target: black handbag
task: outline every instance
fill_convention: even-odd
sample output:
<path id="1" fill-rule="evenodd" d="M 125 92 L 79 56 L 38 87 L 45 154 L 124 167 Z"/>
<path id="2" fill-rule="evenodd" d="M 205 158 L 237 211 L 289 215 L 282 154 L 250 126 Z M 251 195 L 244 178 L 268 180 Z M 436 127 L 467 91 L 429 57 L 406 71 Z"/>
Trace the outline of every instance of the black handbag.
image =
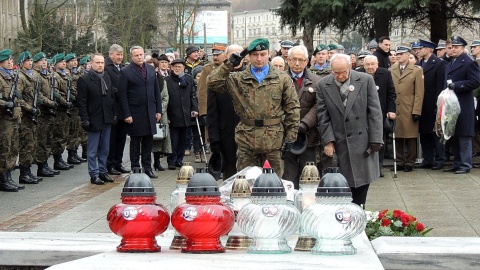
<path id="1" fill-rule="evenodd" d="M 167 135 L 167 125 L 160 123 L 156 125 L 156 129 L 157 133 L 153 135 L 153 140 L 164 140 Z"/>

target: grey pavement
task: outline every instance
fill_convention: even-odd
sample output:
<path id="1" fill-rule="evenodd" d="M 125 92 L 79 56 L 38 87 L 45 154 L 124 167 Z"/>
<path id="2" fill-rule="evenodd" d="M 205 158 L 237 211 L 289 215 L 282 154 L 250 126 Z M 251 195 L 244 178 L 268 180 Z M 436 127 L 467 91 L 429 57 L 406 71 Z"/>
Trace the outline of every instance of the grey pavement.
<path id="1" fill-rule="evenodd" d="M 480 211 L 476 210 L 476 206 L 480 204 L 480 169 L 472 169 L 471 173 L 462 175 L 426 169 L 415 169 L 412 173 L 398 172 L 398 177 L 393 179 L 393 173 L 384 168 L 385 176 L 372 184 L 367 197 L 366 209 L 374 211 L 385 209 L 393 210 L 399 209 L 413 215 L 428 227 L 434 228 L 428 236 L 447 237 L 475 237 L 480 235 Z M 91 233 L 110 233 L 106 216 L 110 208 L 114 205 L 121 202 L 121 192 L 127 174 L 117 178 L 114 184 L 108 183 L 102 187 L 89 184 L 83 184 L 63 195 L 57 196 L 43 202 L 37 206 L 7 218 L 0 219 L 0 231 L 62 232 Z M 170 194 L 175 188 L 175 181 L 179 169 L 160 172 L 155 172 L 160 178 L 152 180 L 157 193 L 157 201 L 170 209 Z M 184 158 L 188 162 L 192 162 L 193 167 L 203 167 L 205 163 L 193 163 L 193 156 Z M 386 160 L 386 167 L 391 166 L 391 160 Z M 87 175 L 83 183 L 88 183 Z M 165 158 L 162 164 L 166 165 Z"/>

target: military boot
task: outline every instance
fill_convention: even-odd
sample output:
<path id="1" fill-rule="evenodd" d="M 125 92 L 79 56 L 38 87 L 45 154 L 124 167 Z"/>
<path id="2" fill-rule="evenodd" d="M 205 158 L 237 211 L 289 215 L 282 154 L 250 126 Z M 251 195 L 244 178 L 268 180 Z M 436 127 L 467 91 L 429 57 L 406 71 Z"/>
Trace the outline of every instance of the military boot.
<path id="1" fill-rule="evenodd" d="M 6 178 L 9 183 L 14 186 L 19 190 L 21 190 L 25 189 L 25 186 L 20 184 L 17 184 L 17 183 L 13 181 L 12 176 L 10 171 L 6 173 Z"/>
<path id="2" fill-rule="evenodd" d="M 29 178 L 36 180 L 38 182 L 44 181 L 43 180 L 43 178 L 35 176 L 31 171 L 31 166 L 29 166 L 27 170 L 27 174 L 31 177 Z"/>
<path id="3" fill-rule="evenodd" d="M 46 177 L 54 177 L 54 173 L 46 168 L 46 162 L 42 163 L 38 163 L 37 165 L 38 167 L 37 172 L 37 176 Z"/>
<path id="4" fill-rule="evenodd" d="M 0 191 L 13 192 L 18 192 L 18 188 L 16 186 L 10 185 L 12 184 L 7 181 L 6 173 L 1 173 L 0 176 Z"/>
<path id="5" fill-rule="evenodd" d="M 76 158 L 75 154 L 76 154 L 74 150 L 68 150 L 68 154 L 67 163 L 71 164 L 75 164 L 76 165 L 81 164 L 81 161 Z"/>
<path id="6" fill-rule="evenodd" d="M 77 150 L 78 149 L 74 150 L 74 154 L 75 158 L 81 162 L 82 163 L 87 162 L 87 159 L 82 157 L 78 155 Z M 83 152 L 82 155 L 83 157 Z"/>
<path id="7" fill-rule="evenodd" d="M 64 160 L 63 160 L 61 155 L 54 155 L 54 169 L 57 170 L 69 170 L 70 168 L 71 167 L 67 164 L 66 164 Z"/>
<path id="8" fill-rule="evenodd" d="M 59 175 L 60 173 L 60 171 L 58 170 L 52 169 L 54 168 L 49 167 L 47 160 L 45 163 L 44 161 L 44 165 L 45 169 L 51 172 L 55 175 Z"/>
<path id="9" fill-rule="evenodd" d="M 27 167 L 25 167 L 21 166 L 20 169 L 19 183 L 26 184 L 38 184 L 38 181 L 37 181 L 29 176 Z"/>

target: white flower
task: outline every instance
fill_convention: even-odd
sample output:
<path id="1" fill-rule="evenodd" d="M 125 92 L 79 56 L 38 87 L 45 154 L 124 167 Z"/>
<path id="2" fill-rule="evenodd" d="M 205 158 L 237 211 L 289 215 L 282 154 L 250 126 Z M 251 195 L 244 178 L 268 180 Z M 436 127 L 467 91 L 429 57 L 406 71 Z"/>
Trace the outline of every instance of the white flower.
<path id="1" fill-rule="evenodd" d="M 353 91 L 355 90 L 355 87 L 352 85 L 351 84 L 348 88 L 348 90 L 352 92 Z"/>
<path id="2" fill-rule="evenodd" d="M 309 87 L 308 90 L 308 92 L 313 93 L 316 91 L 311 87 Z"/>

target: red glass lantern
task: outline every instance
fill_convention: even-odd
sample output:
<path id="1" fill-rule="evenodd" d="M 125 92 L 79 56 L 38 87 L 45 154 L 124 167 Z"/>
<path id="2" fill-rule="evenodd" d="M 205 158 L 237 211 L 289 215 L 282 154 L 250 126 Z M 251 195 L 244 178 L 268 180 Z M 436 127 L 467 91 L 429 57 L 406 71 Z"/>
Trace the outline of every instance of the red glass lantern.
<path id="1" fill-rule="evenodd" d="M 232 228 L 234 224 L 234 213 L 232 209 L 220 202 L 220 193 L 216 181 L 211 174 L 206 173 L 206 169 L 202 168 L 192 177 L 188 185 L 186 193 L 186 203 L 180 205 L 176 207 L 172 214 L 172 225 L 178 232 L 186 238 L 186 245 L 182 248 L 182 252 L 189 253 L 221 253 L 225 252 L 225 248 L 220 241 L 220 237 L 227 234 Z"/>
<path id="2" fill-rule="evenodd" d="M 155 203 L 156 195 L 150 179 L 146 174 L 142 173 L 140 168 L 134 168 L 134 172 L 125 182 L 122 194 L 122 202 L 112 207 L 109 211 L 107 218 L 111 231 L 122 237 L 121 243 L 117 248 L 117 252 L 159 252 L 161 249 L 157 243 L 155 237 L 167 230 L 170 219 L 168 211 L 166 207 L 160 204 Z"/>

